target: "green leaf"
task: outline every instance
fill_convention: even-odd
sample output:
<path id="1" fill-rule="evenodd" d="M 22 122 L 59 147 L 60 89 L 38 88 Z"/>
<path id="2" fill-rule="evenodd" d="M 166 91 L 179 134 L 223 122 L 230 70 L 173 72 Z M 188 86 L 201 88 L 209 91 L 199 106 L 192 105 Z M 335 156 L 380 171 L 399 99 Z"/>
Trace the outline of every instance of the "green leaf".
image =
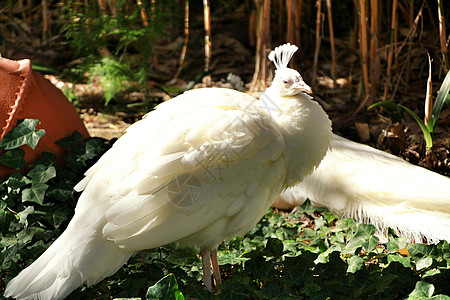
<path id="1" fill-rule="evenodd" d="M 415 244 L 409 244 L 407 247 L 408 251 L 415 262 L 416 264 L 416 268 L 417 270 L 421 270 L 428 267 L 432 265 L 433 261 L 433 245 Z"/>
<path id="2" fill-rule="evenodd" d="M 418 259 L 415 261 L 416 265 L 416 270 L 421 270 L 423 269 L 431 266 L 433 262 L 433 259 L 430 257 L 425 257 L 423 258 Z"/>
<path id="3" fill-rule="evenodd" d="M 37 130 L 35 128 L 39 120 L 35 119 L 25 119 L 20 121 L 19 121 L 17 126 L 7 133 L 4 137 L 0 142 L 0 149 L 8 150 L 17 148 L 23 145 L 27 145 L 34 149 L 35 149 L 41 137 L 45 136 L 45 132 L 43 129 Z"/>
<path id="4" fill-rule="evenodd" d="M 407 268 L 411 268 L 412 267 L 411 262 L 410 256 L 409 258 L 408 256 L 404 257 L 403 256 L 396 254 L 391 254 L 393 255 L 388 255 L 387 259 L 388 263 L 394 262 L 398 262 L 402 264 L 403 266 Z"/>
<path id="5" fill-rule="evenodd" d="M 56 170 L 54 166 L 47 167 L 43 165 L 37 165 L 27 174 L 33 181 L 33 183 L 45 183 L 56 176 Z"/>
<path id="6" fill-rule="evenodd" d="M 378 245 L 379 241 L 378 237 L 371 235 L 368 239 L 367 238 L 363 244 L 363 247 L 369 252 L 371 251 Z"/>
<path id="7" fill-rule="evenodd" d="M 13 149 L 5 152 L 1 157 L 0 155 L 0 164 L 4 165 L 5 166 L 19 170 L 25 166 L 26 162 L 23 158 L 25 154 L 24 150 L 20 148 L 16 148 L 18 149 Z"/>
<path id="8" fill-rule="evenodd" d="M 282 241 L 278 239 L 273 238 L 269 238 L 267 241 L 267 243 L 265 249 L 264 249 L 262 254 L 264 255 L 276 257 L 280 256 L 282 254 L 284 246 Z"/>
<path id="9" fill-rule="evenodd" d="M 10 174 L 4 182 L 4 186 L 14 190 L 14 189 L 18 189 L 32 182 L 26 177 L 20 173 L 18 172 Z"/>
<path id="10" fill-rule="evenodd" d="M 395 102 L 387 100 L 388 101 L 381 101 L 373 104 L 368 107 L 368 109 L 371 109 L 379 106 L 383 107 L 385 111 L 393 123 L 399 123 L 402 121 L 403 117 L 403 112 Z"/>
<path id="11" fill-rule="evenodd" d="M 352 227 L 356 224 L 353 218 L 343 218 L 345 219 L 338 220 L 336 223 L 336 227 L 340 229 L 344 230 L 348 229 Z"/>
<path id="12" fill-rule="evenodd" d="M 427 283 L 422 281 L 418 281 L 414 289 L 409 295 L 407 299 L 410 300 L 426 299 L 430 298 L 433 294 L 435 289 L 433 284 Z"/>
<path id="13" fill-rule="evenodd" d="M 86 151 L 86 158 L 88 159 L 92 159 L 99 155 L 103 154 L 105 151 L 105 140 L 100 138 L 90 138 L 86 143 L 85 149 Z"/>
<path id="14" fill-rule="evenodd" d="M 374 236 L 376 230 L 373 225 L 362 224 L 358 224 L 356 233 L 349 241 L 347 245 L 345 246 L 345 250 L 351 253 L 360 247 L 364 247 L 367 251 L 371 251 L 378 243 L 378 238 Z"/>
<path id="15" fill-rule="evenodd" d="M 74 147 L 79 147 L 83 137 L 78 131 L 74 131 L 71 136 L 63 138 L 59 140 L 55 141 L 56 144 L 67 147 L 70 149 Z"/>
<path id="16" fill-rule="evenodd" d="M 389 240 L 386 244 L 386 246 L 390 253 L 395 253 L 400 249 L 402 249 L 406 247 L 407 243 L 406 244 L 406 239 L 405 237 L 401 237 L 395 238 L 390 236 L 389 239 Z"/>
<path id="17" fill-rule="evenodd" d="M 41 155 L 41 157 L 36 160 L 31 164 L 32 166 L 43 165 L 47 166 L 50 165 L 54 164 L 56 159 L 56 155 L 52 153 L 46 152 L 42 152 Z"/>
<path id="18" fill-rule="evenodd" d="M 221 286 L 222 290 L 221 294 L 219 295 L 218 299 L 224 299 L 243 300 L 248 299 L 248 291 L 247 293 L 248 284 L 246 285 L 241 282 L 241 281 L 235 279 L 231 279 L 223 282 Z"/>
<path id="19" fill-rule="evenodd" d="M 431 133 L 434 131 L 434 127 L 438 119 L 444 103 L 446 100 L 449 94 L 450 90 L 450 72 L 448 72 L 437 94 L 437 97 L 433 107 L 429 122 L 428 123 L 428 129 Z"/>
<path id="20" fill-rule="evenodd" d="M 22 193 L 22 202 L 33 202 L 42 205 L 44 200 L 46 190 L 48 189 L 48 185 L 43 183 L 34 183 L 33 181 L 31 188 L 24 189 Z"/>
<path id="21" fill-rule="evenodd" d="M 27 221 L 27 219 L 28 215 L 33 213 L 34 211 L 34 207 L 32 206 L 28 206 L 22 211 L 18 213 L 19 219 L 19 223 L 21 224 L 25 224 L 26 228 L 28 226 Z"/>
<path id="22" fill-rule="evenodd" d="M 351 257 L 350 258 L 348 261 L 348 265 L 347 272 L 350 273 L 354 273 L 357 271 L 361 270 L 364 266 L 364 259 L 361 257 L 356 255 Z"/>
<path id="23" fill-rule="evenodd" d="M 149 288 L 146 295 L 146 299 L 171 300 L 185 300 L 184 296 L 178 288 L 178 285 L 174 274 L 168 274 L 160 280 L 154 285 Z"/>
<path id="24" fill-rule="evenodd" d="M 407 245 L 407 249 L 409 253 L 414 260 L 420 259 L 421 258 L 430 256 L 433 250 L 433 245 L 427 245 L 415 243 L 413 244 L 409 244 Z"/>
<path id="25" fill-rule="evenodd" d="M 426 125 L 424 123 L 418 116 L 417 114 L 416 114 L 410 109 L 402 105 L 399 106 L 401 107 L 409 113 L 416 121 L 422 130 L 426 142 L 427 148 L 428 149 L 432 149 L 430 148 L 434 145 L 433 144 L 431 133 L 428 129 Z"/>

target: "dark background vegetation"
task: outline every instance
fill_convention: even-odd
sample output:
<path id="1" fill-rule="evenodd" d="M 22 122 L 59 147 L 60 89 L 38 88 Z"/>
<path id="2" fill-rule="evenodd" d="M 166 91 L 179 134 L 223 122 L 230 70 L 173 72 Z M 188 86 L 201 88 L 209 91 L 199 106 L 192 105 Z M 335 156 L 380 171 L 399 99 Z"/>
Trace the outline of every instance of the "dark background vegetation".
<path id="1" fill-rule="evenodd" d="M 374 0 L 314 1 L 290 0 L 204 1 L 172 0 L 160 1 L 100 0 L 96 1 L 4 0 L 0 2 L 0 54 L 9 59 L 31 59 L 34 67 L 59 87 L 76 106 L 91 132 L 100 135 L 112 127 L 121 130 L 158 104 L 194 86 L 229 86 L 226 79 L 229 72 L 239 75 L 245 83 L 246 91 L 258 95 L 270 82 L 274 70 L 267 60 L 267 53 L 280 43 L 291 42 L 301 47 L 291 63 L 313 88 L 315 96 L 332 118 L 334 132 L 388 151 L 445 175 L 449 174 L 449 109 L 445 104 L 433 133 L 433 148 L 427 152 L 421 128 L 408 113 L 394 109 L 399 119 L 387 108 L 368 108 L 370 104 L 386 100 L 408 107 L 423 119 L 429 66 L 427 53 L 431 57 L 432 95 L 434 99 L 449 68 L 448 49 L 449 1 L 429 0 Z M 378 244 L 371 227 L 357 226 L 349 220 L 340 220 L 324 210 L 317 211 L 306 204 L 301 213 L 270 212 L 255 229 L 244 238 L 238 238 L 223 246 L 219 253 L 225 280 L 220 298 L 251 298 L 374 299 L 427 298 L 435 294 L 448 294 L 448 242 L 436 245 L 410 245 L 403 251 L 406 241 L 392 235 L 388 243 Z M 83 173 L 110 145 L 106 140 L 94 139 L 84 145 L 74 136 L 62 142 L 71 149 L 66 169 L 55 165 L 51 158 L 37 163 L 31 173 L 23 175 L 16 173 L 2 183 L 0 204 L 2 285 L 42 252 L 66 226 L 78 196 L 71 189 Z M 200 287 L 200 262 L 194 251 L 180 249 L 172 245 L 137 255 L 130 263 L 115 275 L 96 286 L 73 294 L 72 299 L 145 296 L 148 287 L 169 273 L 174 273 L 182 293 L 198 299 L 211 298 Z M 205 51 L 205 35 L 210 31 L 211 52 Z"/>

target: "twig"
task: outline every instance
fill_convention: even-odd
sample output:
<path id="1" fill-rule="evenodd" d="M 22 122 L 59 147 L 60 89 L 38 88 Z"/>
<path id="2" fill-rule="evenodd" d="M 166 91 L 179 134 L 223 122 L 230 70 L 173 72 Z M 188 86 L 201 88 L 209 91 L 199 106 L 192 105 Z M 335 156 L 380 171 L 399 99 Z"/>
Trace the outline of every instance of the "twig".
<path id="1" fill-rule="evenodd" d="M 360 40 L 362 56 L 362 62 L 363 76 L 365 91 L 366 95 L 370 95 L 370 85 L 369 81 L 368 62 L 368 56 L 367 35 L 367 31 L 366 8 L 366 0 L 361 0 L 359 1 L 360 17 L 360 24 L 361 38 Z"/>
<path id="2" fill-rule="evenodd" d="M 180 56 L 178 64 L 178 67 L 176 72 L 174 78 L 178 78 L 180 74 L 183 67 L 184 62 L 187 50 L 187 46 L 189 41 L 189 0 L 185 0 L 185 5 L 184 26 L 184 42 Z"/>
<path id="3" fill-rule="evenodd" d="M 322 18 L 322 14 L 321 10 L 322 0 L 316 0 L 317 13 L 316 16 L 316 34 L 315 47 L 314 60 L 313 67 L 312 82 L 313 88 L 316 84 L 316 79 L 318 67 L 318 61 L 320 48 L 321 40 L 321 30 Z"/>
<path id="4" fill-rule="evenodd" d="M 412 44 L 412 38 L 410 38 L 408 42 L 407 56 L 406 61 L 407 66 L 406 79 L 406 88 L 408 88 L 410 80 L 411 66 L 411 55 L 413 42 Z M 414 25 L 414 15 L 413 17 L 414 11 L 414 1 L 412 1 L 408 4 L 410 5 L 409 16 L 409 27 L 412 31 L 412 29 Z"/>
<path id="5" fill-rule="evenodd" d="M 336 55 L 335 44 L 334 33 L 333 22 L 332 11 L 331 0 L 327 0 L 327 8 L 328 22 L 330 35 L 331 51 L 331 57 L 332 61 L 331 68 L 331 77 L 335 82 L 336 78 Z"/>
<path id="6" fill-rule="evenodd" d="M 398 3 L 397 0 L 393 0 L 392 12 L 391 25 L 390 44 L 389 48 L 388 61 L 387 72 L 387 76 L 384 89 L 384 94 L 383 98 L 386 102 L 387 98 L 387 95 L 390 84 L 391 77 L 392 61 L 394 50 L 394 35 L 395 27 L 397 16 L 397 7 Z"/>
<path id="7" fill-rule="evenodd" d="M 43 21 L 42 36 L 42 41 L 45 45 L 47 43 L 47 39 L 49 27 L 49 16 L 47 4 L 46 0 L 42 0 L 42 17 Z"/>
<path id="8" fill-rule="evenodd" d="M 446 73 L 448 72 L 449 68 L 449 64 L 447 55 L 448 51 L 446 40 L 447 36 L 446 35 L 445 22 L 444 15 L 442 15 L 442 4 L 441 0 L 437 0 L 438 7 L 439 27 L 439 34 L 441 47 L 441 51 L 443 58 L 443 66 Z"/>
<path id="9" fill-rule="evenodd" d="M 371 0 L 371 24 L 370 28 L 371 32 L 370 51 L 370 74 L 371 96 L 373 100 L 376 96 L 376 92 L 377 92 L 380 75 L 380 62 L 378 54 L 378 35 L 379 37 L 378 28 L 378 24 L 380 23 L 379 16 L 379 9 L 378 11 L 379 4 L 378 0 Z"/>

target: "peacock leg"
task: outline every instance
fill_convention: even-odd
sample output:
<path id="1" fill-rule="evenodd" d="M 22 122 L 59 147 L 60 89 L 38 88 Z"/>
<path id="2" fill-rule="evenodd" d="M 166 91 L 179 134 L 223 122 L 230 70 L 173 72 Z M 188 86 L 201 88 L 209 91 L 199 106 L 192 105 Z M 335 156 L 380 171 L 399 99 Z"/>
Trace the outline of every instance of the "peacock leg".
<path id="1" fill-rule="evenodd" d="M 210 250 L 210 255 L 213 272 L 213 274 L 216 288 L 221 282 L 221 278 L 219 266 L 217 256 L 217 248 L 211 251 Z"/>
<path id="2" fill-rule="evenodd" d="M 210 259 L 210 252 L 209 250 L 201 249 L 200 253 L 202 258 L 203 277 L 205 286 L 206 287 L 208 291 L 212 292 L 212 282 L 211 278 Z"/>

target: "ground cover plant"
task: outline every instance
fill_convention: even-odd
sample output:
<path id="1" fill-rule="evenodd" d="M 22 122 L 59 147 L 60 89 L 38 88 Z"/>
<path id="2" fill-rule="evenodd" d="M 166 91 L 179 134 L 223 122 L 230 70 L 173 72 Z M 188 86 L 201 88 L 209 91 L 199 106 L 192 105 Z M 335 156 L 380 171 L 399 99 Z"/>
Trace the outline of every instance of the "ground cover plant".
<path id="1" fill-rule="evenodd" d="M 293 213 L 269 210 L 262 220 L 244 237 L 238 237 L 220 246 L 218 255 L 224 281 L 218 293 L 212 294 L 203 289 L 201 277 L 201 261 L 196 250 L 181 248 L 174 244 L 137 253 L 129 262 L 114 275 L 89 288 L 83 287 L 72 293 L 67 299 L 103 299 L 140 297 L 146 299 L 450 299 L 450 286 L 450 247 L 447 241 L 442 241 L 436 245 L 418 244 L 407 244 L 405 239 L 390 232 L 388 241 L 381 243 L 375 235 L 375 227 L 367 224 L 357 224 L 351 219 L 340 219 L 325 209 L 315 208 L 307 201 Z M 109 148 L 113 141 L 96 138 L 91 138 L 83 142 L 76 131 L 73 135 L 57 142 L 69 149 L 64 166 L 57 165 L 52 154 L 46 153 L 24 173 L 14 172 L 5 179 L 0 187 L 0 246 L 1 292 L 9 280 L 40 255 L 63 230 L 72 216 L 78 195 L 72 188 L 82 177 L 83 172 L 91 165 Z M 0 163 L 19 169 L 24 167 L 22 147 L 35 147 L 44 132 L 35 128 L 39 120 L 24 120 L 1 141 L 0 146 L 5 152 L 0 158 Z"/>
<path id="2" fill-rule="evenodd" d="M 264 51 L 285 42 L 297 44 L 301 49 L 293 62 L 314 90 L 314 95 L 333 120 L 333 132 L 395 154 L 414 164 L 418 164 L 445 175 L 450 175 L 449 110 L 442 97 L 449 92 L 436 95 L 449 69 L 447 23 L 450 16 L 449 2 L 437 0 L 391 1 L 348 0 L 344 1 L 287 1 L 283 0 L 227 1 L 132 1 L 128 0 L 110 1 L 9 1 L 0 3 L 0 56 L 12 59 L 31 58 L 34 69 L 45 73 L 52 82 L 62 84 L 66 94 L 81 111 L 86 124 L 101 129 L 116 128 L 117 123 L 106 120 L 104 112 L 131 124 L 159 103 L 193 86 L 210 74 L 212 86 L 222 86 L 229 72 L 237 73 L 247 83 L 245 91 L 263 89 L 271 76 Z M 244 237 L 235 239 L 219 247 L 219 258 L 224 281 L 219 294 L 206 293 L 201 284 L 201 261 L 196 251 L 172 245 L 137 253 L 120 271 L 91 288 L 83 287 L 71 294 L 69 299 L 103 299 L 139 297 L 143 299 L 411 299 L 447 299 L 449 294 L 449 245 L 444 241 L 437 245 L 411 244 L 391 233 L 387 242 L 379 243 L 371 225 L 359 225 L 348 219 L 340 220 L 326 210 L 313 208 L 307 202 L 295 213 L 269 210 L 259 224 Z M 67 226 L 79 195 L 72 190 L 84 173 L 115 141 L 95 138 L 82 142 L 78 133 L 59 142 L 69 150 L 64 166 L 57 166 L 54 155 L 47 153 L 30 167 L 5 177 L 0 187 L 0 296 L 8 281 L 40 255 Z M 18 169 L 24 167 L 22 144 L 35 146 L 43 132 L 34 129 L 37 121 L 29 120 L 19 124 L 19 131 L 0 142 L 0 163 Z M 431 127 L 421 126 L 427 84 L 432 86 L 436 98 Z M 370 104 L 387 100 L 398 108 L 402 106 L 410 109 L 414 118 L 408 113 L 394 121 L 387 108 L 366 109 Z M 432 60 L 432 80 L 428 83 L 428 52 Z M 366 125 L 367 131 L 361 133 L 356 125 Z M 432 144 L 431 153 L 425 150 Z"/>

